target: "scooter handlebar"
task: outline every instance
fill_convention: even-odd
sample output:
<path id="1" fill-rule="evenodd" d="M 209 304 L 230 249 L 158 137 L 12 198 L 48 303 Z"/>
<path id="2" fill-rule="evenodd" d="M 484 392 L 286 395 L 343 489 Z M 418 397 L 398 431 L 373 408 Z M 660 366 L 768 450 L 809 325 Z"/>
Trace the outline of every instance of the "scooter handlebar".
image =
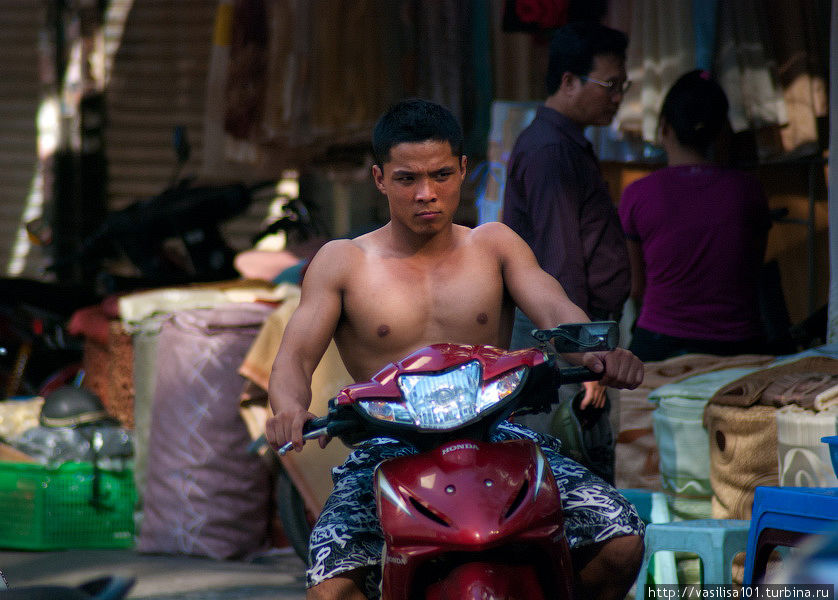
<path id="1" fill-rule="evenodd" d="M 330 412 L 330 416 L 316 417 L 307 421 L 303 425 L 303 440 L 308 440 L 324 436 L 337 437 L 357 426 L 357 421 L 340 416 L 334 415 Z M 558 372 L 561 385 L 599 380 L 603 377 L 603 373 L 593 371 L 583 366 L 573 366 L 575 367 L 560 368 Z M 277 450 L 277 455 L 282 456 L 293 449 L 293 444 L 289 441 Z M 265 439 L 263 435 L 251 445 L 257 446 L 265 443 Z"/>
<path id="2" fill-rule="evenodd" d="M 324 417 L 317 417 L 305 422 L 303 426 L 303 439 L 307 440 L 320 437 L 326 435 L 333 437 L 337 435 L 346 429 L 348 424 L 342 421 L 332 419 L 328 416 Z M 277 452 L 281 457 L 293 448 L 293 444 L 290 441 L 279 448 Z"/>
<path id="3" fill-rule="evenodd" d="M 560 368 L 559 373 L 560 384 L 563 385 L 573 383 L 579 383 L 587 381 L 596 381 L 602 379 L 604 373 L 600 372 L 595 372 L 583 366 L 578 366 L 574 367 Z"/>

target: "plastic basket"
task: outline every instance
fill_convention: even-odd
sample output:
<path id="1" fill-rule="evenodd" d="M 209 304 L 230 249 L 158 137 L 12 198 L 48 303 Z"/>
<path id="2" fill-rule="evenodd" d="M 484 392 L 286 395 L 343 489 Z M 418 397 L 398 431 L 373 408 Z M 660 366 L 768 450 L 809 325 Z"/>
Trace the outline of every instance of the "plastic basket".
<path id="1" fill-rule="evenodd" d="M 133 508 L 136 496 L 132 470 L 114 471 L 100 469 L 96 473 L 91 463 L 67 463 L 56 469 L 50 469 L 38 464 L 0 462 L 0 547 L 17 549 L 42 550 L 85 548 L 122 548 L 134 546 Z"/>

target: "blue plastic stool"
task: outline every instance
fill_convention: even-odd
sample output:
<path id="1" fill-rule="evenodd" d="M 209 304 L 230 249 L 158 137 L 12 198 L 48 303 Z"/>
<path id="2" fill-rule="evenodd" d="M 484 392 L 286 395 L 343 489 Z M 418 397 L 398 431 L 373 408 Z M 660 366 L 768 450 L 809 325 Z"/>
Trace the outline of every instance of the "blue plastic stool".
<path id="1" fill-rule="evenodd" d="M 635 506 L 640 517 L 647 526 L 652 523 L 667 523 L 672 521 L 666 496 L 663 492 L 640 488 L 622 488 L 617 490 Z M 662 551 L 653 556 L 649 561 L 645 569 L 641 570 L 638 577 L 638 582 L 647 582 L 647 569 L 651 571 L 652 580 L 656 583 L 667 581 L 677 581 L 677 570 L 674 552 Z"/>
<path id="2" fill-rule="evenodd" d="M 744 584 L 759 582 L 764 577 L 768 560 L 773 549 L 778 546 L 794 547 L 806 535 L 827 533 L 833 530 L 838 522 L 838 488 L 816 488 L 757 486 L 755 491 L 750 531 L 746 553 Z"/>
<path id="3" fill-rule="evenodd" d="M 646 523 L 658 523 L 671 521 L 671 518 L 665 496 L 663 492 L 640 488 L 622 488 L 617 490 L 635 506 L 641 519 Z"/>
<path id="4" fill-rule="evenodd" d="M 644 558 L 636 588 L 635 598 L 639 600 L 645 597 L 645 573 L 651 558 L 657 552 L 663 550 L 688 552 L 698 554 L 702 562 L 703 582 L 711 584 L 732 584 L 732 562 L 735 555 L 745 550 L 749 532 L 749 520 L 730 520 L 700 519 L 665 523 L 651 523 L 646 529 Z M 670 581 L 655 581 L 656 584 L 677 584 L 677 578 Z"/>

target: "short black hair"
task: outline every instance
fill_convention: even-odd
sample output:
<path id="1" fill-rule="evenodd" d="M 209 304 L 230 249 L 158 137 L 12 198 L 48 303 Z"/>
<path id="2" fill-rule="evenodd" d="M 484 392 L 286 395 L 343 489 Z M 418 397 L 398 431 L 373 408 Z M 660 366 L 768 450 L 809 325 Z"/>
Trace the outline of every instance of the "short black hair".
<path id="1" fill-rule="evenodd" d="M 373 157 L 377 165 L 381 166 L 390 159 L 390 150 L 396 145 L 406 142 L 420 142 L 432 140 L 450 143 L 454 156 L 462 156 L 464 140 L 462 129 L 455 116 L 442 105 L 422 99 L 408 99 L 394 104 L 380 117 L 373 130 L 372 139 Z"/>
<path id="2" fill-rule="evenodd" d="M 565 71 L 580 76 L 587 76 L 593 68 L 594 57 L 600 55 L 614 55 L 625 60 L 628 39 L 625 33 L 608 27 L 594 21 L 585 20 L 568 23 L 555 32 L 550 42 L 548 70 L 545 79 L 545 86 L 548 96 L 553 95 L 559 88 Z"/>
<path id="3" fill-rule="evenodd" d="M 708 71 L 694 70 L 684 74 L 675 82 L 667 93 L 662 104 L 660 114 L 673 129 L 677 139 L 681 144 L 698 152 L 707 157 L 713 143 L 721 133 L 727 123 L 729 103 L 725 93 L 721 87 L 711 76 Z"/>

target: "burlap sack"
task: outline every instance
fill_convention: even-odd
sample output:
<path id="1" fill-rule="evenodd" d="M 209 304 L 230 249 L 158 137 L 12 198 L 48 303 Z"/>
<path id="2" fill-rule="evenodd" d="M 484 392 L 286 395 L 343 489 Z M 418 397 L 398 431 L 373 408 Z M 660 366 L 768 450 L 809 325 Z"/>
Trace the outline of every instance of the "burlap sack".
<path id="1" fill-rule="evenodd" d="M 756 405 L 745 408 L 708 403 L 705 408 L 703 423 L 708 432 L 710 451 L 710 480 L 713 492 L 712 505 L 712 517 L 719 519 L 750 519 L 755 486 L 778 486 L 777 441 L 776 408 Z"/>

